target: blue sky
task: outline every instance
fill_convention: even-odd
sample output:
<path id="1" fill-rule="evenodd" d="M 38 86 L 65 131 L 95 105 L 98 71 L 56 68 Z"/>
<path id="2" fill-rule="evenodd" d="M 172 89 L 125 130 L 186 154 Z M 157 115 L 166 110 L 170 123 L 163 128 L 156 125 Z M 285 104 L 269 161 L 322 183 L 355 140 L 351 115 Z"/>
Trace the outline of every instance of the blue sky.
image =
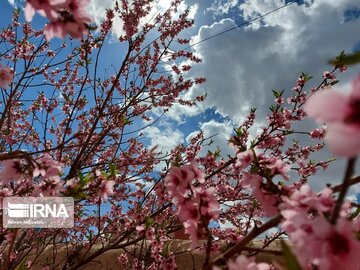
<path id="1" fill-rule="evenodd" d="M 207 137 L 217 133 L 214 145 L 219 145 L 228 154 L 227 141 L 234 126 L 240 122 L 251 107 L 258 107 L 259 116 L 264 116 L 269 105 L 273 102 L 272 89 L 291 89 L 300 72 L 308 72 L 314 76 L 314 85 L 320 80 L 323 71 L 331 69 L 326 60 L 336 56 L 341 50 L 350 51 L 359 48 L 360 40 L 360 2 L 351 0 L 304 0 L 280 10 L 248 26 L 237 29 L 192 47 L 195 52 L 203 59 L 202 63 L 193 67 L 191 75 L 207 77 L 207 83 L 188 92 L 186 97 L 193 97 L 201 93 L 207 93 L 207 100 L 197 108 L 186 108 L 180 105 L 173 106 L 167 115 L 160 120 L 157 125 L 145 130 L 149 145 L 159 145 L 165 151 L 179 143 L 185 143 L 192 132 L 203 128 Z M 184 37 L 190 38 L 195 42 L 235 26 L 284 5 L 284 0 L 185 0 L 179 10 L 189 7 L 195 20 L 195 26 L 184 33 Z M 92 0 L 89 10 L 94 17 L 100 20 L 106 8 L 113 4 L 114 0 Z M 9 20 L 12 9 L 11 5 L 2 0 L 1 27 Z M 110 69 L 113 59 L 112 50 L 116 44 L 110 43 L 102 65 Z M 348 87 L 348 79 L 360 71 L 356 66 L 340 77 L 342 87 Z M 339 177 L 343 163 L 339 162 L 330 171 L 330 180 Z M 171 0 L 156 0 L 154 5 L 158 8 L 165 9 Z M 114 28 L 114 37 L 122 31 L 121 22 L 117 21 Z M 23 1 L 9 0 L 22 8 Z M 44 22 L 39 20 L 40 16 L 36 16 L 35 25 L 40 25 Z M 318 188 L 325 184 L 314 181 L 313 186 Z M 155 116 L 160 112 L 153 111 Z"/>

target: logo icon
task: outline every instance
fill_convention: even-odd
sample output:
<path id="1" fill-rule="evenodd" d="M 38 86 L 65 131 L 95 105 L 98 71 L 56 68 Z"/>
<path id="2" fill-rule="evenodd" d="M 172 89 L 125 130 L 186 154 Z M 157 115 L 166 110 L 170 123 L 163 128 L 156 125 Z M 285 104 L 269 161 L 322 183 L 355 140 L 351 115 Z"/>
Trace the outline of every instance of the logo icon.
<path id="1" fill-rule="evenodd" d="M 9 217 L 16 218 L 22 218 L 29 217 L 29 204 L 12 204 L 8 202 L 8 213 Z"/>
<path id="2" fill-rule="evenodd" d="M 74 221 L 74 200 L 70 197 L 5 197 L 3 201 L 4 210 L 3 217 L 3 224 L 5 228 L 68 228 L 73 227 Z"/>

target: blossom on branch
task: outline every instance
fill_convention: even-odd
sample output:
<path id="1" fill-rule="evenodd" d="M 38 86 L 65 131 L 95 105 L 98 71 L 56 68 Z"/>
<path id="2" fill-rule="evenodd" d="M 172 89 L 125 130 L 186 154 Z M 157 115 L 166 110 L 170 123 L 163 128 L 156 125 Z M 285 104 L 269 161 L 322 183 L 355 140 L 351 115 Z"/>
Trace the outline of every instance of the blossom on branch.
<path id="1" fill-rule="evenodd" d="M 88 25 L 93 21 L 86 13 L 86 8 L 88 4 L 89 0 L 50 0 L 46 1 L 34 0 L 27 0 L 25 8 L 25 17 L 28 22 L 30 22 L 35 14 L 35 10 L 41 15 L 48 18 L 51 21 L 45 27 L 44 32 L 46 37 L 48 41 L 54 37 L 66 38 L 65 37 L 68 33 L 71 37 L 79 39 L 88 32 Z"/>
<path id="2" fill-rule="evenodd" d="M 353 157 L 360 153 L 360 83 L 360 75 L 353 79 L 352 91 L 349 95 L 331 90 L 324 90 L 318 93 L 316 93 L 309 99 L 305 105 L 305 112 L 319 123 L 327 122 L 328 127 L 327 133 L 325 137 L 332 152 L 340 156 L 349 157 Z"/>
<path id="3" fill-rule="evenodd" d="M 220 207 L 215 194 L 215 188 L 211 187 L 207 188 L 197 185 L 205 183 L 205 174 L 198 168 L 197 164 L 194 160 L 190 165 L 186 165 L 179 167 L 173 166 L 165 180 L 165 185 L 169 194 L 172 198 L 172 201 L 178 209 L 177 215 L 183 223 L 185 229 L 185 233 L 189 234 L 192 242 L 191 248 L 195 248 L 197 241 L 203 234 L 203 230 L 208 224 L 211 219 L 216 219 L 220 212 Z M 194 185 L 195 179 L 197 182 L 196 188 Z"/>
<path id="4" fill-rule="evenodd" d="M 269 265 L 266 263 L 258 263 L 254 262 L 254 260 L 248 258 L 243 255 L 241 255 L 237 257 L 235 261 L 229 261 L 227 264 L 229 270 L 270 270 L 270 265 Z M 219 270 L 221 269 L 217 267 L 213 267 L 213 270 Z"/>
<path id="5" fill-rule="evenodd" d="M 0 87 L 6 88 L 13 80 L 13 73 L 11 69 L 9 67 L 5 66 L 5 67 L 0 64 Z"/>
<path id="6" fill-rule="evenodd" d="M 335 225 L 329 222 L 328 217 L 335 205 L 332 190 L 329 188 L 324 189 L 320 194 L 316 194 L 306 183 L 300 189 L 295 191 L 288 197 L 283 196 L 283 202 L 280 206 L 282 215 L 284 219 L 281 226 L 289 236 L 294 248 L 295 253 L 300 262 L 305 269 L 313 269 L 307 267 L 314 266 L 320 270 L 334 270 L 340 267 L 351 270 L 358 270 L 359 261 L 358 256 L 360 249 L 360 243 L 354 236 L 357 230 L 356 222 L 349 221 L 346 217 L 348 207 L 345 203 L 340 216 Z"/>
<path id="7" fill-rule="evenodd" d="M 348 270 L 357 270 L 360 262 L 358 255 L 360 251 L 360 242 L 354 237 L 353 224 L 346 219 L 342 217 L 337 221 L 336 225 L 332 225 L 325 217 L 319 216 L 312 220 L 304 215 L 301 223 L 299 217 L 295 219 L 293 218 L 294 224 L 298 225 L 297 229 L 293 231 L 290 231 L 290 237 L 293 244 L 295 252 L 300 262 L 305 268 L 311 265 L 320 270 L 335 270 L 341 267 Z"/>

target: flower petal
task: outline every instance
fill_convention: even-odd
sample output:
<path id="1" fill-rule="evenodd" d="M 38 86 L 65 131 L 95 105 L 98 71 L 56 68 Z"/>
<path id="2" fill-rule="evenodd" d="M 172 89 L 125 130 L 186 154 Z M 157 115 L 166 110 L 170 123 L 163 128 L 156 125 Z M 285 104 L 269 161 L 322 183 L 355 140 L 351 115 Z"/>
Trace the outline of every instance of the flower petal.
<path id="1" fill-rule="evenodd" d="M 340 93 L 333 90 L 324 90 L 324 91 L 316 93 L 311 97 L 308 100 L 305 105 L 305 111 L 309 117 L 315 118 L 319 122 L 325 122 L 330 121 L 328 122 L 340 121 L 344 119 L 347 114 L 349 110 L 348 101 L 348 97 Z"/>
<path id="2" fill-rule="evenodd" d="M 32 20 L 32 19 L 35 13 L 35 10 L 32 5 L 28 2 L 27 2 L 25 6 L 24 12 L 25 14 L 25 18 L 27 22 L 33 21 Z"/>
<path id="3" fill-rule="evenodd" d="M 353 157 L 360 153 L 360 125 L 350 125 L 339 123 L 330 126 L 328 131 L 326 137 L 325 137 L 328 143 L 330 149 L 334 154 L 345 157 Z"/>

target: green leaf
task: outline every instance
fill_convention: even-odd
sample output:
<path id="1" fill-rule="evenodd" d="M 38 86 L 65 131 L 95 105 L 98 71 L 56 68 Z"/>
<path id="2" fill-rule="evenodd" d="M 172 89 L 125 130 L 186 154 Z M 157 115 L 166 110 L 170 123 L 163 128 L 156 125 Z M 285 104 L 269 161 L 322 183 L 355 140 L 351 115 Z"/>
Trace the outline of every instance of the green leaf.
<path id="1" fill-rule="evenodd" d="M 93 31 L 97 30 L 98 27 L 95 25 L 88 25 L 88 30 Z"/>
<path id="2" fill-rule="evenodd" d="M 284 90 L 280 91 L 272 90 L 273 94 L 275 98 L 278 98 L 282 96 L 284 92 Z"/>
<path id="3" fill-rule="evenodd" d="M 169 254 L 169 246 L 171 242 L 169 241 L 168 243 L 164 243 L 161 254 L 163 255 L 161 256 L 167 257 Z"/>
<path id="4" fill-rule="evenodd" d="M 332 86 L 338 83 L 340 81 L 338 80 L 334 80 L 329 83 L 331 86 Z"/>
<path id="5" fill-rule="evenodd" d="M 150 217 L 146 217 L 146 221 L 145 222 L 146 228 L 147 228 L 151 227 L 154 223 L 154 219 Z"/>
<path id="6" fill-rule="evenodd" d="M 85 178 L 84 174 L 80 171 L 78 171 L 78 176 L 81 184 L 83 182 Z"/>
<path id="7" fill-rule="evenodd" d="M 242 127 L 240 127 L 234 130 L 237 136 L 241 136 L 243 133 Z"/>
<path id="8" fill-rule="evenodd" d="M 306 82 L 312 79 L 314 77 L 312 76 L 311 76 L 307 73 L 302 72 L 301 76 L 304 80 Z"/>
<path id="9" fill-rule="evenodd" d="M 274 90 L 272 90 L 274 97 L 276 98 L 280 97 L 280 93 L 278 91 Z"/>
<path id="10" fill-rule="evenodd" d="M 116 175 L 116 166 L 113 164 L 109 164 L 110 173 L 110 177 L 112 177 Z"/>
<path id="11" fill-rule="evenodd" d="M 359 207 L 354 211 L 355 212 L 351 214 L 350 217 L 351 220 L 357 217 L 360 213 L 360 207 Z"/>
<path id="12" fill-rule="evenodd" d="M 171 163 L 172 166 L 176 167 L 180 167 L 181 158 L 179 154 L 175 157 L 175 161 L 174 159 Z"/>
<path id="13" fill-rule="evenodd" d="M 328 62 L 331 64 L 332 64 L 336 67 L 347 65 L 353 65 L 359 63 L 360 63 L 360 51 L 358 52 L 357 52 L 347 55 L 342 52 L 339 56 L 334 59 L 332 59 Z"/>
<path id="14" fill-rule="evenodd" d="M 26 264 L 27 261 L 25 257 L 21 262 L 15 269 L 16 270 L 26 270 L 30 269 L 26 266 Z"/>
<path id="15" fill-rule="evenodd" d="M 292 252 L 288 245 L 282 239 L 281 244 L 283 256 L 283 261 L 279 261 L 279 262 L 285 269 L 292 270 L 303 270 L 303 268 L 302 268 L 294 254 Z"/>

